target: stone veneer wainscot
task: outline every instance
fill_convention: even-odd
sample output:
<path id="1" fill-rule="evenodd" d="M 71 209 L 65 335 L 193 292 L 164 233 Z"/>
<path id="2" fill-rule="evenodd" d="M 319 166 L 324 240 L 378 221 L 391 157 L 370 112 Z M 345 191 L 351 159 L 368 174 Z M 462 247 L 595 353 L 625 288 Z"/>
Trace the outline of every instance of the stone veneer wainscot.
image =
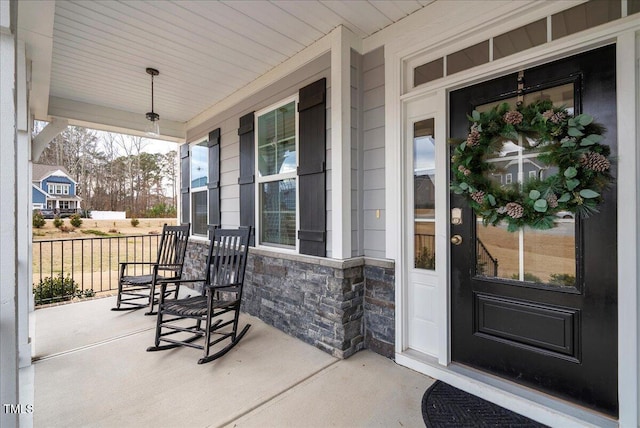
<path id="1" fill-rule="evenodd" d="M 338 358 L 346 358 L 365 347 L 390 358 L 394 356 L 395 326 L 395 278 L 393 261 L 357 257 L 345 260 L 340 260 L 283 253 L 265 249 L 251 248 L 248 257 L 242 310 L 291 335 L 313 345 Z M 184 278 L 196 278 L 200 276 L 206 261 L 208 242 L 197 240 L 190 240 L 184 270 Z"/>

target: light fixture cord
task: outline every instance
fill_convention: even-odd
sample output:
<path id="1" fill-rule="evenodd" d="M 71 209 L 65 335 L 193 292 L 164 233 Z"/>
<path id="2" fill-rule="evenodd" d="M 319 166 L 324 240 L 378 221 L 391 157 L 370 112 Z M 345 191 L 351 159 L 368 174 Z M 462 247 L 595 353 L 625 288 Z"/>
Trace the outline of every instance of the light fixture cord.
<path id="1" fill-rule="evenodd" d="M 151 81 L 152 97 L 152 113 L 154 113 L 154 77 L 152 73 L 151 77 Z"/>

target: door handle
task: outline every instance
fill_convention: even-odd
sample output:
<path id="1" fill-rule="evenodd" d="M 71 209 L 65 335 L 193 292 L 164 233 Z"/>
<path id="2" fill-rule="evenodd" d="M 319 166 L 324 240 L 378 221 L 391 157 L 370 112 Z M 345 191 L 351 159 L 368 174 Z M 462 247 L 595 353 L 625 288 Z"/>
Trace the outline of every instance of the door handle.
<path id="1" fill-rule="evenodd" d="M 451 237 L 451 243 L 456 246 L 461 244 L 463 240 L 461 236 L 461 235 L 456 234 Z"/>

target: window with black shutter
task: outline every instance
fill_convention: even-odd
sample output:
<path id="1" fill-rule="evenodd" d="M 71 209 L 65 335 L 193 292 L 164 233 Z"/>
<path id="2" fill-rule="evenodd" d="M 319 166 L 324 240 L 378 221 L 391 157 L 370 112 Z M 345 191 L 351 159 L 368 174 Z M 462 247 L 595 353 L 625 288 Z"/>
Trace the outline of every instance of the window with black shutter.
<path id="1" fill-rule="evenodd" d="M 254 114 L 243 116 L 240 120 L 240 213 L 241 225 L 253 225 L 257 219 L 257 242 L 261 245 L 294 249 L 298 248 L 299 253 L 326 257 L 326 79 L 321 79 L 301 89 L 298 95 L 262 110 Z"/>
<path id="2" fill-rule="evenodd" d="M 181 223 L 191 223 L 191 233 L 196 236 L 208 237 L 209 225 L 220 225 L 220 128 L 210 132 L 207 140 L 181 146 L 180 150 L 181 162 Z"/>

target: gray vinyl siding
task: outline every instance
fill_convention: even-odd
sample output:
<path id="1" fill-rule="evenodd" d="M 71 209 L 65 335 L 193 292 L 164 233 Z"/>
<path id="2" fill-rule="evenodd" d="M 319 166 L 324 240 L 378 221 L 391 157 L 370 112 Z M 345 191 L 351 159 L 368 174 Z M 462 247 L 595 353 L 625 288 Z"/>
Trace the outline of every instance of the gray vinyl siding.
<path id="1" fill-rule="evenodd" d="M 221 149 L 220 153 L 221 187 L 220 193 L 221 205 L 221 223 L 222 227 L 239 227 L 240 210 L 238 176 L 239 178 L 239 140 L 237 132 L 239 117 L 224 122 L 225 127 L 221 127 Z"/>
<path id="2" fill-rule="evenodd" d="M 385 132 L 384 125 L 385 119 L 384 110 L 385 106 L 384 97 L 384 54 L 383 47 L 364 55 L 362 63 L 363 71 L 363 190 L 363 215 L 364 255 L 368 257 L 385 258 Z M 375 216 L 379 210 L 379 219 Z"/>

